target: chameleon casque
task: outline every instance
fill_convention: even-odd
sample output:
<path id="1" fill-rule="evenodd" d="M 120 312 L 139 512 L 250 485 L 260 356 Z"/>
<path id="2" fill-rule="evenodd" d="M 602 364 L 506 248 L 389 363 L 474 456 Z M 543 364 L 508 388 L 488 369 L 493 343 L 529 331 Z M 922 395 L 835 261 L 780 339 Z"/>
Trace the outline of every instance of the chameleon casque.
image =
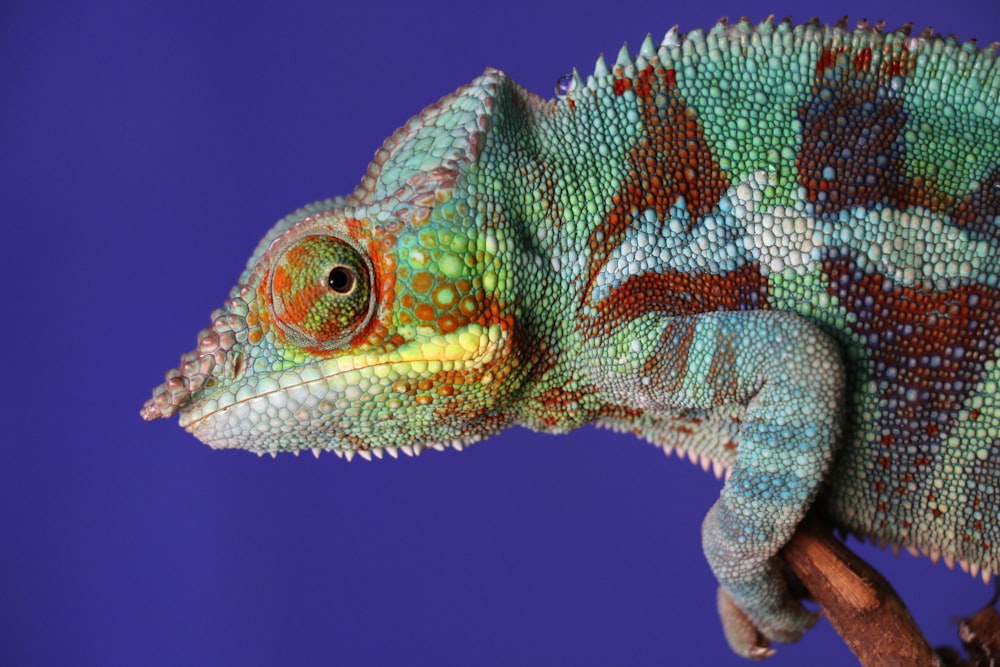
<path id="1" fill-rule="evenodd" d="M 961 564 L 987 579 L 1000 568 L 1000 76 L 995 48 L 861 22 L 856 27 L 743 21 L 685 34 L 671 29 L 659 46 L 647 37 L 634 59 L 624 47 L 612 68 L 600 58 L 592 77 L 568 76 L 557 100 L 545 101 L 493 69 L 422 111 L 385 141 L 353 194 L 309 205 L 279 222 L 261 241 L 229 299 L 141 411 L 146 420 L 180 414 L 181 425 L 209 446 L 272 453 L 306 449 L 364 456 L 420 452 L 426 445 L 463 447 L 514 424 L 563 433 L 593 421 L 686 453 L 728 478 L 703 524 L 703 550 L 720 584 L 720 609 L 733 649 L 751 658 L 768 656 L 767 641 L 739 629 L 749 622 L 768 640 L 795 641 L 816 619 L 791 593 L 777 554 L 818 496 L 822 514 L 841 529 Z"/>

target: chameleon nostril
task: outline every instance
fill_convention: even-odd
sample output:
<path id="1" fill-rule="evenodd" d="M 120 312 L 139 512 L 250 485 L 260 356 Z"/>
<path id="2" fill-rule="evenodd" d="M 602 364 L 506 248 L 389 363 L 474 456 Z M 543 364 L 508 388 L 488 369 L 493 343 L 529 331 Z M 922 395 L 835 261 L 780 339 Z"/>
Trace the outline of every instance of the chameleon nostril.
<path id="1" fill-rule="evenodd" d="M 244 355 L 241 353 L 237 353 L 233 359 L 232 368 L 232 378 L 237 379 L 242 376 L 245 369 L 244 362 Z"/>

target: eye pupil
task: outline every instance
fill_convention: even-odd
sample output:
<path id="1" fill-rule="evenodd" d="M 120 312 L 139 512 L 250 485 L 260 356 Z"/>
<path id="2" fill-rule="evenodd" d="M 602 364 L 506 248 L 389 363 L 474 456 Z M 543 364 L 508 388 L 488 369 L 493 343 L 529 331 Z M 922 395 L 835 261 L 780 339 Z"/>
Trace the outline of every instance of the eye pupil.
<path id="1" fill-rule="evenodd" d="M 349 268 L 345 266 L 336 266 L 329 272 L 327 283 L 331 290 L 338 294 L 347 294 L 351 292 L 355 285 L 355 279 L 354 272 Z"/>

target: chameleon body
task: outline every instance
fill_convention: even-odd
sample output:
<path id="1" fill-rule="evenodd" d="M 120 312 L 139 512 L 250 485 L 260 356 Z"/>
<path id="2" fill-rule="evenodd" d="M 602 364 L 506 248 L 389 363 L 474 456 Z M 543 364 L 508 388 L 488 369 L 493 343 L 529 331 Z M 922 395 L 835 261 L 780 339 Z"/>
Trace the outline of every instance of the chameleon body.
<path id="1" fill-rule="evenodd" d="M 1000 568 L 1000 69 L 993 51 L 923 33 L 768 21 L 754 26 L 745 21 L 683 35 L 672 29 L 658 47 L 648 37 L 634 59 L 624 48 L 612 68 L 601 58 L 592 77 L 570 76 L 557 100 L 545 101 L 493 69 L 415 116 L 384 143 L 353 195 L 312 204 L 282 220 L 264 237 L 223 308 L 142 410 L 148 420 L 179 412 L 182 426 L 213 447 L 273 453 L 308 449 L 366 456 L 472 443 L 514 424 L 557 433 L 594 421 L 685 453 L 728 477 L 703 525 L 703 548 L 720 585 L 720 608 L 730 643 L 744 656 L 767 656 L 766 640 L 795 641 L 816 619 L 790 595 L 777 555 L 815 499 L 835 526 L 962 565 L 987 578 Z"/>

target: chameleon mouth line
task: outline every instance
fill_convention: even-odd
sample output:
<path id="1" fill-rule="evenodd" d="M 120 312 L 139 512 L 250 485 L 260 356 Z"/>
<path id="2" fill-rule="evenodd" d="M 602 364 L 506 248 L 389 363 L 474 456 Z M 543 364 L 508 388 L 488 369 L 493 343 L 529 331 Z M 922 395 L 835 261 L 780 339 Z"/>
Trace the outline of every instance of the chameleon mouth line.
<path id="1" fill-rule="evenodd" d="M 486 328 L 470 327 L 445 335 L 442 340 L 410 343 L 388 353 L 380 360 L 364 363 L 363 356 L 353 355 L 355 366 L 351 368 L 339 369 L 331 373 L 324 373 L 318 377 L 268 389 L 243 398 L 234 397 L 233 402 L 223 407 L 218 407 L 181 425 L 189 431 L 211 416 L 245 402 L 321 381 L 326 381 L 349 372 L 380 367 L 422 363 L 427 364 L 434 362 L 445 363 L 464 368 L 479 361 L 489 362 L 492 358 L 490 351 L 500 337 L 499 331 L 493 340 L 493 326 Z M 193 404 L 190 408 L 179 410 L 182 418 L 193 409 Z"/>
<path id="2" fill-rule="evenodd" d="M 419 358 L 405 361 L 384 361 L 358 366 L 354 368 L 341 370 L 315 378 L 267 390 L 250 396 L 235 400 L 230 404 L 205 413 L 184 425 L 184 428 L 189 430 L 210 417 L 244 403 L 269 396 L 273 394 L 331 379 L 350 372 L 385 366 L 390 366 L 420 362 L 440 361 L 436 359 Z M 194 409 L 194 405 L 179 410 L 182 416 Z"/>

